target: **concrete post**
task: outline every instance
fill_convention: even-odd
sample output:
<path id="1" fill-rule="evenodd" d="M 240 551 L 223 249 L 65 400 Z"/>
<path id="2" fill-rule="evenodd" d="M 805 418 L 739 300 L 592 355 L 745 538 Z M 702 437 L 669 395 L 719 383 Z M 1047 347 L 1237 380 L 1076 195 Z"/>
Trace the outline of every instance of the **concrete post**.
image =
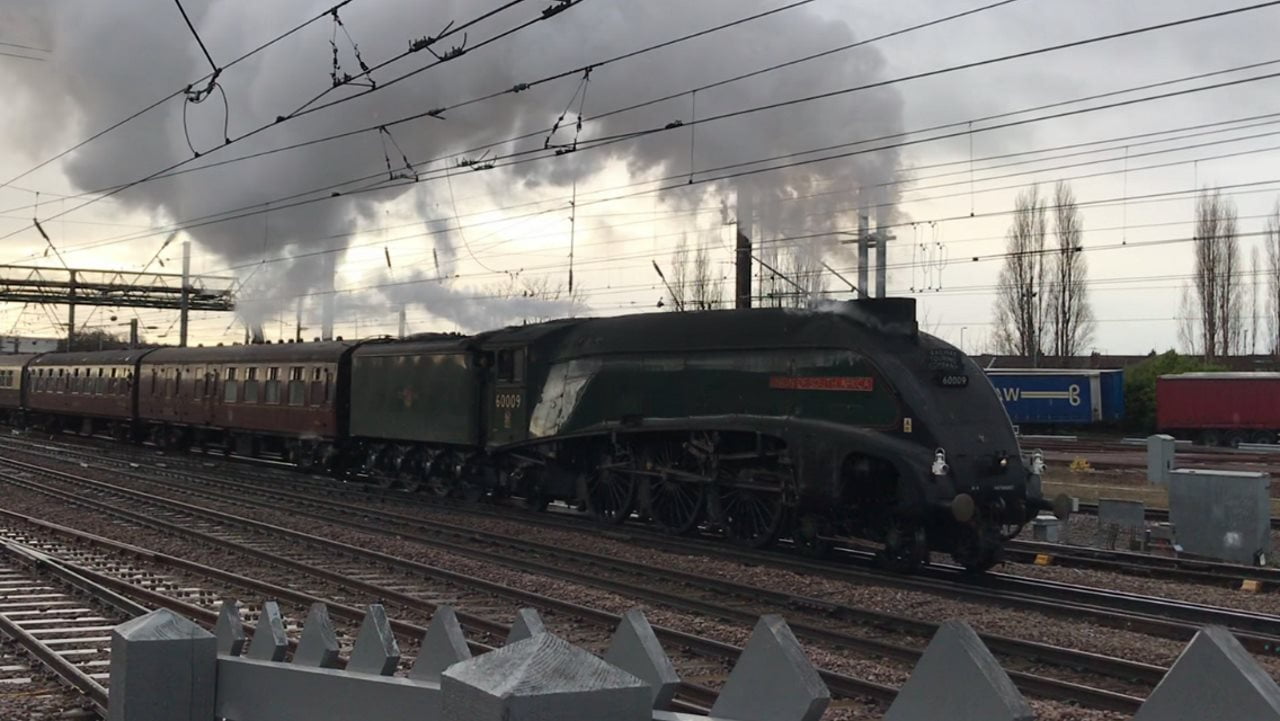
<path id="1" fill-rule="evenodd" d="M 680 678 L 647 619 L 640 609 L 632 609 L 625 614 L 612 639 L 604 659 L 606 663 L 628 672 L 650 684 L 653 708 L 663 710 L 668 707 L 680 683 Z"/>
<path id="2" fill-rule="evenodd" d="M 1258 664 L 1227 629 L 1220 627 L 1207 627 L 1198 632 L 1136 714 L 1133 721 L 1203 721 L 1209 719 L 1225 721 L 1280 721 L 1280 686 Z"/>
<path id="3" fill-rule="evenodd" d="M 441 678 L 442 716 L 449 721 L 548 721 L 652 721 L 651 690 L 645 682 L 548 633 L 541 634 L 457 664 L 444 671 Z"/>
<path id="4" fill-rule="evenodd" d="M 339 644 L 326 605 L 322 603 L 315 603 L 310 608 L 297 649 L 294 655 L 294 664 L 322 668 L 339 668 Z"/>
<path id="5" fill-rule="evenodd" d="M 235 600 L 224 600 L 220 608 L 219 617 L 215 626 L 215 633 L 217 641 L 217 653 L 221 655 L 240 656 L 246 644 L 246 638 L 238 604 Z"/>
<path id="6" fill-rule="evenodd" d="M 355 642 L 346 669 L 352 672 L 388 676 L 392 675 L 396 669 L 400 656 L 398 644 L 392 632 L 384 607 L 380 604 L 371 604 L 368 608 Z"/>
<path id="7" fill-rule="evenodd" d="M 535 635 L 546 632 L 545 625 L 536 610 L 532 608 L 524 608 L 519 610 L 510 630 L 506 641 L 508 645 L 530 638 Z"/>
<path id="8" fill-rule="evenodd" d="M 188 344 L 189 311 L 190 293 L 190 241 L 183 241 L 182 246 L 182 283 L 180 301 L 179 346 L 185 348 Z"/>
<path id="9" fill-rule="evenodd" d="M 67 352 L 72 351 L 72 346 L 76 333 L 76 305 L 75 301 L 77 294 L 77 282 L 75 270 L 69 270 L 68 307 L 68 317 Z"/>
<path id="10" fill-rule="evenodd" d="M 710 716 L 738 721 L 819 721 L 830 701 L 829 690 L 809 661 L 802 647 L 783 619 L 776 615 L 766 615 L 759 620 L 748 642 L 711 710 Z"/>
<path id="11" fill-rule="evenodd" d="M 442 672 L 456 663 L 470 659 L 472 655 L 453 607 L 445 605 L 437 608 L 430 625 L 419 648 L 419 652 L 409 675 L 410 679 L 439 683 Z"/>
<path id="12" fill-rule="evenodd" d="M 288 647 L 288 638 L 284 628 L 282 615 L 277 601 L 268 601 L 263 604 L 261 613 L 255 628 L 255 632 L 246 657 L 258 660 L 271 661 L 283 661 L 286 655 Z"/>
<path id="13" fill-rule="evenodd" d="M 108 721 L 208 721 L 214 717 L 214 700 L 217 646 L 215 637 L 188 620 L 166 609 L 159 609 L 117 626 L 112 633 Z"/>
<path id="14" fill-rule="evenodd" d="M 1033 712 L 1007 675 L 970 626 L 962 621 L 947 621 L 938 630 L 885 716 L 884 721 L 1033 721 Z"/>
<path id="15" fill-rule="evenodd" d="M 865 212 L 860 211 L 858 217 L 857 243 L 858 265 L 858 293 L 860 298 L 866 298 L 871 297 L 869 291 L 869 250 L 870 238 L 869 219 Z"/>

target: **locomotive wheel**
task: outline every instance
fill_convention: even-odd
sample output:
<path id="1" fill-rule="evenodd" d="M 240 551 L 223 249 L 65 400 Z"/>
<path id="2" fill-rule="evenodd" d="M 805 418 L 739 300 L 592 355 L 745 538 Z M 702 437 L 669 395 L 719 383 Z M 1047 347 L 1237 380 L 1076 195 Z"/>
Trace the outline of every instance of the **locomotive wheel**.
<path id="1" fill-rule="evenodd" d="M 887 535 L 884 549 L 876 554 L 876 559 L 881 566 L 887 570 L 900 573 L 914 573 L 928 558 L 928 548 L 924 529 L 918 527 L 912 530 L 894 526 Z"/>
<path id="2" fill-rule="evenodd" d="M 686 535 L 695 531 L 703 518 L 706 502 L 706 485 L 698 482 L 686 482 L 673 479 L 655 479 L 648 480 L 646 487 L 645 512 L 660 530 L 673 535 Z"/>
<path id="3" fill-rule="evenodd" d="M 805 555 L 815 558 L 826 558 L 832 553 L 832 542 L 822 537 L 828 533 L 830 524 L 824 519 L 814 514 L 808 514 L 801 517 L 794 527 L 792 537 L 798 549 Z"/>
<path id="4" fill-rule="evenodd" d="M 1001 562 L 1001 534 L 999 529 L 985 524 L 976 528 L 971 526 L 962 530 L 952 554 L 954 560 L 971 573 L 982 573 Z"/>
<path id="5" fill-rule="evenodd" d="M 773 544 L 777 539 L 782 528 L 786 510 L 783 504 L 781 493 L 772 491 L 729 487 L 721 490 L 719 499 L 722 523 L 728 535 L 735 543 L 752 548 L 763 548 Z"/>
<path id="6" fill-rule="evenodd" d="M 439 475 L 433 474 L 428 477 L 426 484 L 426 489 L 432 496 L 441 499 L 449 498 L 454 492 L 453 484 L 449 479 Z"/>
<path id="7" fill-rule="evenodd" d="M 588 510 L 597 520 L 610 525 L 621 524 L 629 518 L 635 506 L 636 488 L 634 478 L 631 474 L 610 469 L 599 469 L 587 479 L 587 499 Z"/>

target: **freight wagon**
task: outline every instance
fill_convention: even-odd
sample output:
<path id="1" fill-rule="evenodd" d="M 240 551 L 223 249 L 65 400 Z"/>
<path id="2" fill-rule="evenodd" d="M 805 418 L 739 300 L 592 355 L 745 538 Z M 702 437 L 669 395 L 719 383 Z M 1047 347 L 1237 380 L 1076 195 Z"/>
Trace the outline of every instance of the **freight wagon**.
<path id="1" fill-rule="evenodd" d="M 1160 432 L 1210 445 L 1224 445 L 1237 446 L 1244 442 L 1275 443 L 1280 426 L 1280 373 L 1248 372 L 1207 372 L 1160 376 L 1157 380 L 1157 425 Z"/>
<path id="2" fill-rule="evenodd" d="M 1124 393 L 1123 370 L 1023 369 L 987 369 L 986 373 L 1012 422 L 1023 431 L 1028 429 L 1043 430 L 1064 427 L 1100 426 L 1120 423 L 1124 416 Z"/>

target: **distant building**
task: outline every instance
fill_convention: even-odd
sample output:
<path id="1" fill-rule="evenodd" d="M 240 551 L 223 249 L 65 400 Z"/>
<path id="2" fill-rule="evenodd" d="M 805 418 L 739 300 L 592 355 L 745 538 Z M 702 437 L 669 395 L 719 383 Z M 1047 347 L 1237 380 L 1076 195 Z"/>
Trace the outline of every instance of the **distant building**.
<path id="1" fill-rule="evenodd" d="M 15 336 L 0 336 L 0 353 L 8 354 L 19 353 L 40 353 L 57 351 L 61 338 L 50 338 Z"/>

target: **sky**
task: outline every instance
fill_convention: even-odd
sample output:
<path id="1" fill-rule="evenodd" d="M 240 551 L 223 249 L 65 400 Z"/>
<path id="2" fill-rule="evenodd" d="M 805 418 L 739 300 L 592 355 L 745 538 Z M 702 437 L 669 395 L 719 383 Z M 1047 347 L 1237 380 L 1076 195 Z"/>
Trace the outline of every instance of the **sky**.
<path id="1" fill-rule="evenodd" d="M 335 22 L 325 1 L 184 0 L 182 5 L 214 63 L 226 66 L 208 97 L 202 91 L 211 66 L 174 3 L 0 0 L 0 201 L 0 263 L 170 272 L 179 268 L 182 241 L 192 242 L 193 272 L 237 279 L 240 313 L 193 315 L 192 342 L 233 342 L 258 323 L 269 339 L 293 337 L 300 307 L 304 337 L 318 336 L 326 298 L 335 305 L 335 333 L 350 338 L 395 332 L 402 305 L 410 332 L 479 330 L 530 319 L 652 311 L 669 298 L 654 263 L 669 277 L 677 243 L 705 244 L 716 276 L 732 278 L 733 226 L 740 197 L 751 196 L 757 248 L 776 247 L 827 263 L 826 298 L 852 297 L 840 276 L 856 280 L 856 259 L 846 243 L 861 208 L 894 239 L 888 245 L 889 294 L 918 297 L 922 327 L 973 352 L 990 350 L 996 281 L 1016 193 L 1068 180 L 1081 204 L 1095 328 L 1090 350 L 1117 355 L 1176 346 L 1181 294 L 1192 269 L 1191 235 L 1196 189 L 1219 188 L 1237 206 L 1245 265 L 1280 194 L 1277 79 L 1248 80 L 1280 71 L 1267 43 L 1280 21 L 1278 6 L 996 62 L 992 59 L 1250 5 L 1182 0 L 1041 0 L 925 2 L 712 0 L 584 1 L 536 23 L 552 2 L 523 2 L 484 18 L 500 4 L 475 0 L 350 0 Z M 174 312 L 103 308 L 77 314 L 81 327 L 115 329 L 136 316 L 153 340 L 176 341 Z M 66 309 L 0 306 L 0 334 L 57 335 Z M 629 58 L 605 60 L 772 10 L 777 12 Z M 869 42 L 730 83 L 723 80 L 860 42 Z M 320 18 L 237 64 L 230 60 L 314 17 Z M 61 152 L 158 101 L 154 108 L 67 153 Z M 455 31 L 423 50 L 405 54 L 413 41 Z M 911 27 L 972 10 L 970 14 L 913 31 Z M 358 76 L 334 88 L 334 48 L 340 76 Z M 1141 100 L 1226 82 L 1231 86 Z"/>

